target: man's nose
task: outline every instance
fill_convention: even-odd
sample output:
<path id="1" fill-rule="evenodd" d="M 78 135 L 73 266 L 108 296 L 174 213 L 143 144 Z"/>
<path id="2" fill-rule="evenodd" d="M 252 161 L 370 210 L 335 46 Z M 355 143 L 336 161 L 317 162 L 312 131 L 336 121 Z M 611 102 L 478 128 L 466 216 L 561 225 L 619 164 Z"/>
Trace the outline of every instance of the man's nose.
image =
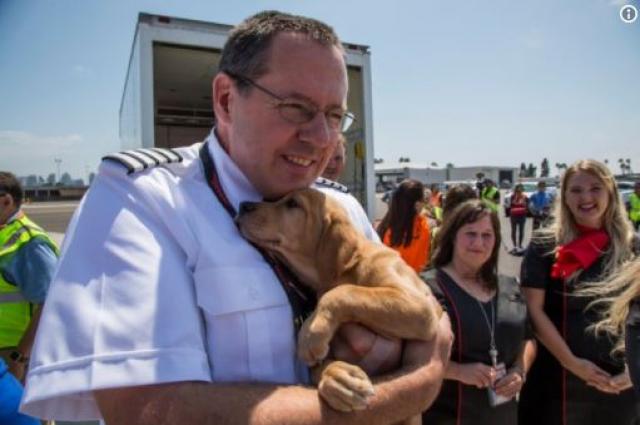
<path id="1" fill-rule="evenodd" d="M 324 148 L 330 145 L 336 137 L 333 137 L 333 132 L 329 126 L 325 114 L 320 112 L 315 115 L 313 119 L 303 127 L 300 133 L 302 139 L 318 147 Z"/>

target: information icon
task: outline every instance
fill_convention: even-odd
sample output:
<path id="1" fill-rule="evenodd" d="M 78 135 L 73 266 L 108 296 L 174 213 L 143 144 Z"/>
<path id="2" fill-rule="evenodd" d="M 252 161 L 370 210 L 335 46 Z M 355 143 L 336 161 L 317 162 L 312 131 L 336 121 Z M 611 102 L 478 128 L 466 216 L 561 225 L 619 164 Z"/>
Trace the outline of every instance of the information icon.
<path id="1" fill-rule="evenodd" d="M 620 10 L 620 17 L 622 21 L 629 24 L 635 22 L 638 17 L 638 10 L 632 5 L 624 5 Z"/>

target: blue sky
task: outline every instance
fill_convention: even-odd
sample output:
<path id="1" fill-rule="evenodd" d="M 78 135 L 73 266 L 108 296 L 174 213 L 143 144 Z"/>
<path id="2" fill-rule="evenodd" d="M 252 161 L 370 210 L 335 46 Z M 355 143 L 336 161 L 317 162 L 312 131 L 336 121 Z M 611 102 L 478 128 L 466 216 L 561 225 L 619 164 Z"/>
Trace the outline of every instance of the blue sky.
<path id="1" fill-rule="evenodd" d="M 61 169 L 81 178 L 96 168 L 102 155 L 119 149 L 118 112 L 138 11 L 232 24 L 261 9 L 275 9 L 312 16 L 333 25 L 343 40 L 371 46 L 372 64 L 375 156 L 391 162 L 408 155 L 414 162 L 463 165 L 517 165 L 522 161 L 538 163 L 546 156 L 552 164 L 588 157 L 617 163 L 618 157 L 631 158 L 634 171 L 640 171 L 640 19 L 629 25 L 619 19 L 619 9 L 624 2 L 640 7 L 638 0 L 542 0 L 531 2 L 502 0 L 466 1 L 413 1 L 377 2 L 354 0 L 240 1 L 194 0 L 154 1 L 132 0 L 0 0 L 0 167 L 22 175 L 34 173 L 45 176 L 56 170 L 54 158 L 62 159 Z"/>

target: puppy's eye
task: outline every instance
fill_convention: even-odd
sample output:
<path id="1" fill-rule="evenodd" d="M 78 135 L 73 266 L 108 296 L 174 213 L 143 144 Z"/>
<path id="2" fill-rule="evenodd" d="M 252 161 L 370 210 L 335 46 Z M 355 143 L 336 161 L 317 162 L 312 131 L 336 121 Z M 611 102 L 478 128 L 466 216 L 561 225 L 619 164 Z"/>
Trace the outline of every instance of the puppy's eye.
<path id="1" fill-rule="evenodd" d="M 286 208 L 291 209 L 300 207 L 297 201 L 293 198 L 291 198 L 287 200 L 285 204 Z"/>

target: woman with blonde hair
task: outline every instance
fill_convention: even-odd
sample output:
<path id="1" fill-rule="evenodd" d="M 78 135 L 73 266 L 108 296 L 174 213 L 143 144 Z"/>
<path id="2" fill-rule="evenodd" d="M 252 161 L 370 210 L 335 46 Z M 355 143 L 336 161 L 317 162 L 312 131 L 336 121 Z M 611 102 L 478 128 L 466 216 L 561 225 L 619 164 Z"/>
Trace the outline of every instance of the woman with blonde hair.
<path id="1" fill-rule="evenodd" d="M 560 195 L 555 206 L 555 220 L 550 227 L 537 232 L 525 255 L 521 271 L 521 281 L 536 336 L 541 343 L 537 360 L 532 367 L 526 384 L 521 395 L 519 420 L 521 424 L 594 424 L 609 424 L 614 417 L 617 424 L 631 424 L 635 415 L 630 381 L 622 360 L 612 356 L 613 341 L 605 335 L 594 332 L 590 328 L 600 320 L 601 311 L 592 306 L 600 295 L 575 296 L 590 283 L 605 280 L 616 273 L 623 264 L 632 257 L 633 231 L 626 217 L 614 179 L 605 165 L 593 160 L 581 160 L 570 166 L 562 177 Z"/>

